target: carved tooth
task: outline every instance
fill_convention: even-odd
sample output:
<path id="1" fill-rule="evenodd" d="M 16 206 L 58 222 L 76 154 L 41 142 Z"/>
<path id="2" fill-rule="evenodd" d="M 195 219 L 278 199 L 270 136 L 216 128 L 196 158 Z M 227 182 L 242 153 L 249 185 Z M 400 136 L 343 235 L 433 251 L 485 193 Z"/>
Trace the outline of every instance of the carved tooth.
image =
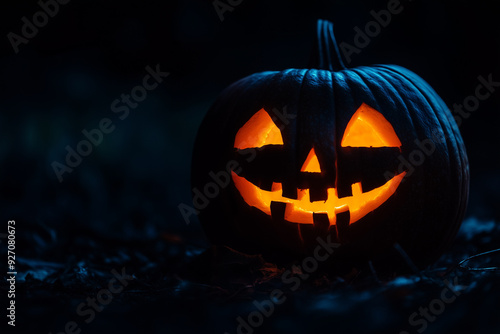
<path id="1" fill-rule="evenodd" d="M 310 197 L 308 196 L 309 194 L 309 189 L 297 189 L 297 200 L 299 200 L 299 201 L 306 197 Z"/>
<path id="2" fill-rule="evenodd" d="M 356 182 L 358 183 L 354 183 L 351 185 L 352 195 L 354 197 L 355 197 L 362 194 L 362 187 L 361 182 Z"/>
<path id="3" fill-rule="evenodd" d="M 271 191 L 282 191 L 282 184 L 280 183 L 273 182 L 272 184 Z"/>

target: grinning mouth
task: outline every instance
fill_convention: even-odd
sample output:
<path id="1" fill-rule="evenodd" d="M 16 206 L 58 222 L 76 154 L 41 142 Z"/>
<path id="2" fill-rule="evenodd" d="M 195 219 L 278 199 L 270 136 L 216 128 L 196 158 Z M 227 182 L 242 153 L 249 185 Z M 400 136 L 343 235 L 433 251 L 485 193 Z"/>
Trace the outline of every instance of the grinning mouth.
<path id="1" fill-rule="evenodd" d="M 313 214 L 323 213 L 327 214 L 330 225 L 336 225 L 336 216 L 338 213 L 350 211 L 350 225 L 376 209 L 392 196 L 398 187 L 406 173 L 405 171 L 395 176 L 383 185 L 367 192 L 363 192 L 361 182 L 352 184 L 352 196 L 338 198 L 336 188 L 327 188 L 328 198 L 323 201 L 310 201 L 309 193 L 309 189 L 297 189 L 297 199 L 293 199 L 282 196 L 282 183 L 273 183 L 271 191 L 267 191 L 260 188 L 244 178 L 232 171 L 232 176 L 233 182 L 247 204 L 254 207 L 271 216 L 271 202 L 277 202 L 286 203 L 286 208 L 284 214 L 284 219 L 289 222 L 303 224 L 314 224 L 313 218 Z"/>

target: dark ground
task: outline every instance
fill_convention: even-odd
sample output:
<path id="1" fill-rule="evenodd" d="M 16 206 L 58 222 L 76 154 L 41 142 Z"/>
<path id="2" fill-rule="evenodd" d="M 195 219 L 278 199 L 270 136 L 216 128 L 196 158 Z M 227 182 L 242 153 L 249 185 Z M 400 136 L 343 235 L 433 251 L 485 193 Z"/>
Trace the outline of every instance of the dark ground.
<path id="1" fill-rule="evenodd" d="M 7 233 L 7 220 L 16 219 L 17 315 L 15 329 L 5 326 L 6 318 L 2 313 L 2 333 L 60 333 L 71 322 L 67 332 L 98 333 L 237 333 L 238 320 L 257 310 L 253 300 L 265 303 L 273 289 L 282 289 L 286 298 L 255 332 L 296 333 L 419 333 L 500 333 L 499 271 L 469 270 L 455 266 L 462 260 L 474 254 L 500 248 L 500 183 L 498 149 L 500 92 L 493 93 L 460 126 L 470 160 L 471 174 L 470 200 L 466 219 L 451 249 L 440 260 L 422 272 L 379 282 L 375 275 L 352 275 L 341 278 L 320 273 L 302 282 L 297 292 L 281 280 L 284 268 L 222 248 L 210 249 L 196 218 L 187 226 L 177 209 L 178 204 L 190 202 L 189 169 L 194 138 L 201 119 L 220 91 L 231 82 L 254 72 L 306 66 L 318 17 L 335 22 L 337 39 L 352 44 L 355 26 L 363 27 L 371 19 L 370 11 L 386 8 L 387 1 L 368 2 L 358 1 L 265 2 L 245 0 L 220 21 L 210 1 L 132 2 L 69 1 L 16 55 L 6 37 L 0 41 L 0 134 L 0 208 L 1 234 Z M 403 1 L 404 10 L 358 55 L 353 55 L 351 66 L 381 63 L 402 65 L 419 74 L 433 86 L 450 108 L 474 93 L 480 75 L 500 79 L 500 31 L 492 1 Z M 104 116 L 114 120 L 116 129 L 60 183 L 50 164 L 55 160 L 64 161 L 66 144 L 74 147 L 83 138 L 82 129 L 94 129 Z M 158 64 L 171 74 L 122 122 L 109 108 L 112 101 L 142 82 L 146 67 Z M 2 37 L 12 31 L 20 34 L 23 16 L 30 17 L 40 9 L 35 0 L 1 3 L 0 24 Z M 132 276 L 127 284 L 93 320 L 86 306 L 77 315 L 78 306 L 89 298 L 102 297 L 115 271 L 123 271 Z M 414 326 L 407 321 L 413 313 L 436 305 L 448 283 L 461 294 L 434 319 L 417 315 Z M 500 254 L 493 253 L 464 264 L 473 267 L 496 267 L 500 262 Z M 1 280 L 2 309 L 7 308 L 6 283 Z M 6 254 L 6 239 L 1 239 L 1 254 Z"/>

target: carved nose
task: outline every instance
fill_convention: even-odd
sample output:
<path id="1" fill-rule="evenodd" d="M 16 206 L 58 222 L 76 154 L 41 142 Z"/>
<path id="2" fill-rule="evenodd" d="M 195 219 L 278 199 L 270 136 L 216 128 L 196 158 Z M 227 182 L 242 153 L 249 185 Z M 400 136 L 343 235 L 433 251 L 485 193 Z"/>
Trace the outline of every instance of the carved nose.
<path id="1" fill-rule="evenodd" d="M 301 172 L 317 173 L 321 173 L 321 170 L 319 162 L 314 150 L 314 148 L 312 148 L 307 157 L 301 168 Z"/>

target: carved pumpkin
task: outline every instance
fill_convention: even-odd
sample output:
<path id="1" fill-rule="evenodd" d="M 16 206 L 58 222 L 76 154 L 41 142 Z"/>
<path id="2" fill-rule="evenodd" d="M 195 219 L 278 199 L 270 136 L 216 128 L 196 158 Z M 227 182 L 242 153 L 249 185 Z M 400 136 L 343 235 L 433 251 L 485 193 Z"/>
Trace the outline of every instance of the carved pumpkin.
<path id="1" fill-rule="evenodd" d="M 229 179 L 208 201 L 208 205 L 199 210 L 199 218 L 209 239 L 216 244 L 226 245 L 241 251 L 291 257 L 302 256 L 314 249 L 318 235 L 342 243 L 334 255 L 335 260 L 357 264 L 388 259 L 397 243 L 418 267 L 425 266 L 438 256 L 454 236 L 462 220 L 468 197 L 468 162 L 461 136 L 447 107 L 434 90 L 422 79 L 408 70 L 394 65 L 381 65 L 346 69 L 340 57 L 330 21 L 319 21 L 317 46 L 311 69 L 291 69 L 253 74 L 234 83 L 223 92 L 207 114 L 199 130 L 194 149 L 192 169 L 193 188 L 202 190 L 217 177 Z"/>

